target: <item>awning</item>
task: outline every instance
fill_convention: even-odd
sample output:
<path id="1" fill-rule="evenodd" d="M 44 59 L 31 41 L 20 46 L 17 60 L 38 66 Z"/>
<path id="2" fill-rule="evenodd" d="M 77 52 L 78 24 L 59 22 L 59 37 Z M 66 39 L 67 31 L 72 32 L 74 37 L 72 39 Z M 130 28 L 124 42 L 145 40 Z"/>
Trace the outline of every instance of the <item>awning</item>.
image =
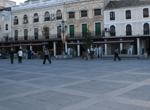
<path id="1" fill-rule="evenodd" d="M 16 44 L 12 45 L 15 47 L 20 46 L 39 46 L 44 44 L 42 43 L 32 43 L 28 44 Z"/>
<path id="2" fill-rule="evenodd" d="M 28 44 L 16 44 L 3 46 L 0 46 L 0 48 L 8 48 L 13 47 L 26 46 L 39 46 L 44 44 L 42 43 L 30 43 Z"/>
<path id="3" fill-rule="evenodd" d="M 113 44 L 126 43 L 131 43 L 135 41 L 133 40 L 127 40 L 125 41 L 101 41 L 93 42 L 93 44 Z M 79 42 L 81 43 L 67 43 L 67 45 L 83 45 L 83 42 Z"/>
<path id="4" fill-rule="evenodd" d="M 135 41 L 133 40 L 127 40 L 125 41 L 101 41 L 93 42 L 93 44 L 113 44 L 126 43 L 131 43 Z"/>

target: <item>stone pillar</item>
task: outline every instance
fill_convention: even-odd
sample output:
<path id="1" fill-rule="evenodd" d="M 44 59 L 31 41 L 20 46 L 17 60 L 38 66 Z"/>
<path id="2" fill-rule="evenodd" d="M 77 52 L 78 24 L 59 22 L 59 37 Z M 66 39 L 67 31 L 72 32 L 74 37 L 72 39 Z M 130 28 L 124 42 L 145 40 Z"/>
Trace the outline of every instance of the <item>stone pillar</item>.
<path id="1" fill-rule="evenodd" d="M 67 45 L 67 40 L 65 43 L 65 52 L 67 53 L 68 48 Z"/>
<path id="2" fill-rule="evenodd" d="M 123 43 L 120 43 L 120 53 L 123 49 Z M 119 40 L 122 41 L 122 39 Z"/>
<path id="3" fill-rule="evenodd" d="M 80 45 L 77 45 L 77 56 L 80 56 Z M 80 41 L 77 41 L 77 43 L 80 43 Z"/>
<path id="4" fill-rule="evenodd" d="M 137 55 L 140 55 L 140 38 L 137 38 Z"/>
<path id="5" fill-rule="evenodd" d="M 32 46 L 30 46 L 30 50 L 32 51 Z"/>
<path id="6" fill-rule="evenodd" d="M 107 55 L 107 44 L 105 44 L 105 55 Z M 105 38 L 105 43 L 107 41 Z"/>
<path id="7" fill-rule="evenodd" d="M 55 57 L 56 55 L 56 42 L 53 42 L 54 54 Z"/>

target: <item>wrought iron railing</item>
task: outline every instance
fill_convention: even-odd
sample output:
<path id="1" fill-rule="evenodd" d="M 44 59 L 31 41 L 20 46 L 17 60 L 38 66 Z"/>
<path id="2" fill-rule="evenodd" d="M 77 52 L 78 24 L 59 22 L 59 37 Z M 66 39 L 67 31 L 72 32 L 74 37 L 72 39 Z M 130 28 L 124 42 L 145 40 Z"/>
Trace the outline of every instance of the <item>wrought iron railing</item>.
<path id="1" fill-rule="evenodd" d="M 44 35 L 32 36 L 21 36 L 9 37 L 7 40 L 5 37 L 3 40 L 2 38 L 0 42 L 14 42 L 29 41 L 43 41 L 55 39 L 61 39 L 61 34 L 49 34 L 51 35 L 42 36 Z M 65 35 L 67 39 L 78 38 L 76 39 L 81 38 L 87 33 L 78 32 L 80 33 L 68 34 L 63 34 Z M 95 37 L 102 38 L 103 36 L 101 32 L 90 32 L 91 36 L 91 37 Z"/>

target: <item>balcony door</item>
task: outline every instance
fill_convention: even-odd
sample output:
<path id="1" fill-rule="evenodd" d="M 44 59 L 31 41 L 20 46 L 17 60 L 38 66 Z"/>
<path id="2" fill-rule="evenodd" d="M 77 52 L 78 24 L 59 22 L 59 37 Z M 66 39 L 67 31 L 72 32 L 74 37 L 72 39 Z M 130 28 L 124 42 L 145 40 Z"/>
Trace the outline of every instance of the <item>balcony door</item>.
<path id="1" fill-rule="evenodd" d="M 74 36 L 74 25 L 70 25 L 70 37 L 73 38 Z"/>
<path id="2" fill-rule="evenodd" d="M 28 40 L 28 29 L 24 29 L 24 40 Z"/>
<path id="3" fill-rule="evenodd" d="M 87 24 L 82 24 L 82 35 L 85 35 L 87 32 Z"/>
<path id="4" fill-rule="evenodd" d="M 100 36 L 101 34 L 101 23 L 95 23 L 95 34 L 96 36 Z"/>

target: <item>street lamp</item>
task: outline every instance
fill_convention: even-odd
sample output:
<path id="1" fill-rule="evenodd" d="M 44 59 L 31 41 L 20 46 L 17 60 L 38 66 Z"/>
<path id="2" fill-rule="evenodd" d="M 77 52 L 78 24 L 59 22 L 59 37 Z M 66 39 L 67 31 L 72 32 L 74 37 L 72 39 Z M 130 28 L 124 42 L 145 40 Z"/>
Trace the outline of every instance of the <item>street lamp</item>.
<path id="1" fill-rule="evenodd" d="M 65 49 L 64 45 L 65 47 L 66 38 L 65 34 L 67 27 L 65 24 L 65 22 L 66 21 L 62 20 L 60 25 L 59 26 L 61 29 L 61 34 L 62 32 L 61 39 L 62 37 L 63 48 L 62 55 L 66 55 L 65 54 L 64 47 Z"/>

